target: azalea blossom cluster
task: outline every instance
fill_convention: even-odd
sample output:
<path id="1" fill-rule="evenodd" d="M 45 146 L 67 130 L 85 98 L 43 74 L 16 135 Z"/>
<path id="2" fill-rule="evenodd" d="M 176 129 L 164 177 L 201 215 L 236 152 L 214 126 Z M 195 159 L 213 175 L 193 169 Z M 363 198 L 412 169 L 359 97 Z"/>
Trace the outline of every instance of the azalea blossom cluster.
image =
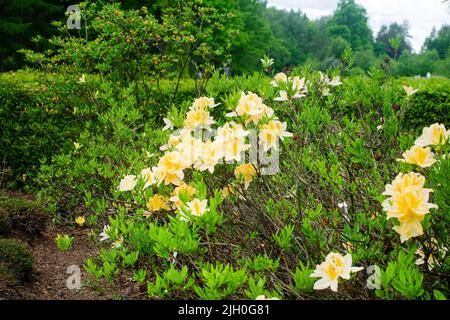
<path id="1" fill-rule="evenodd" d="M 319 265 L 317 265 L 315 271 L 309 276 L 312 277 L 321 278 L 315 282 L 313 288 L 316 290 L 320 290 L 324 289 L 329 288 L 333 291 L 337 292 L 339 278 L 346 279 L 346 280 L 350 279 L 350 274 L 360 271 L 364 268 L 360 267 L 352 267 L 352 256 L 349 254 L 343 256 L 339 253 L 330 252 L 327 256 L 324 261 Z"/>
<path id="2" fill-rule="evenodd" d="M 293 78 L 289 77 L 284 73 L 282 72 L 275 75 L 274 80 L 270 83 L 273 87 L 278 89 L 278 95 L 280 95 L 273 100 L 277 101 L 281 101 L 279 102 L 288 101 L 291 99 L 297 99 L 305 97 L 308 92 L 304 76 L 303 78 L 296 76 Z"/>
<path id="3" fill-rule="evenodd" d="M 387 213 L 387 219 L 395 218 L 399 221 L 399 226 L 394 226 L 394 230 L 399 234 L 402 242 L 414 237 L 419 236 L 423 234 L 423 228 L 421 223 L 424 219 L 426 214 L 430 213 L 430 209 L 435 209 L 439 206 L 429 202 L 429 197 L 433 190 L 424 187 L 426 178 L 422 175 L 414 172 L 410 172 L 406 174 L 399 173 L 395 179 L 391 184 L 386 185 L 383 195 L 389 196 L 382 204 L 383 208 Z M 446 130 L 444 125 L 437 123 L 423 129 L 422 135 L 415 140 L 415 145 L 409 150 L 403 153 L 403 159 L 399 159 L 399 161 L 415 165 L 422 168 L 431 167 L 436 161 L 435 156 L 431 151 L 430 146 L 438 147 L 446 143 L 450 137 L 450 132 Z"/>
<path id="4" fill-rule="evenodd" d="M 329 96 L 331 93 L 331 88 L 342 85 L 342 83 L 340 80 L 340 76 L 336 76 L 331 79 L 330 80 L 329 76 L 319 71 L 320 81 L 319 80 L 320 90 L 323 96 Z"/>
<path id="5" fill-rule="evenodd" d="M 144 182 L 143 189 L 153 186 L 172 186 L 173 190 L 170 194 L 155 194 L 148 200 L 147 207 L 150 212 L 165 211 L 176 211 L 180 219 L 188 221 L 195 217 L 201 216 L 209 211 L 208 206 L 208 199 L 202 198 L 195 187 L 185 181 L 185 172 L 189 169 L 213 174 L 217 165 L 225 163 L 240 163 L 234 170 L 235 178 L 247 188 L 257 174 L 257 165 L 253 163 L 245 163 L 245 152 L 253 147 L 249 142 L 251 132 L 258 132 L 256 137 L 259 141 L 260 148 L 267 152 L 274 149 L 278 149 L 278 141 L 293 135 L 285 130 L 287 125 L 279 120 L 274 114 L 274 110 L 263 103 L 262 98 L 252 92 L 242 93 L 236 108 L 226 116 L 232 120 L 215 129 L 211 127 L 216 123 L 210 113 L 210 109 L 218 105 L 213 98 L 203 97 L 196 99 L 187 112 L 181 128 L 174 130 L 168 139 L 167 143 L 160 148 L 164 153 L 155 167 L 143 169 L 139 176 L 127 175 L 120 182 L 118 189 L 122 191 L 133 191 L 140 180 Z M 227 184 L 221 192 L 225 197 L 236 192 L 233 186 Z M 164 131 L 175 127 L 170 119 L 164 119 L 165 124 Z"/>

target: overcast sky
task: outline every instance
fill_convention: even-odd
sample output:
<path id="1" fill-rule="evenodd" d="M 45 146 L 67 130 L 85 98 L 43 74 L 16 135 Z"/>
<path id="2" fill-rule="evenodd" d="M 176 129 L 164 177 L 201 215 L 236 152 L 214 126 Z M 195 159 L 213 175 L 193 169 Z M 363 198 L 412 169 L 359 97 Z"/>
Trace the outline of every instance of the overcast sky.
<path id="1" fill-rule="evenodd" d="M 409 21 L 410 28 L 411 42 L 415 51 L 420 52 L 425 39 L 431 32 L 434 25 L 438 29 L 445 24 L 450 24 L 450 11 L 448 3 L 443 3 L 443 0 L 356 0 L 356 2 L 364 6 L 369 16 L 369 22 L 375 36 L 383 24 L 388 24 L 394 22 L 402 23 L 405 19 Z M 338 0 L 268 0 L 268 5 L 283 9 L 299 9 L 311 19 L 315 19 L 319 17 L 331 14 L 337 7 Z"/>

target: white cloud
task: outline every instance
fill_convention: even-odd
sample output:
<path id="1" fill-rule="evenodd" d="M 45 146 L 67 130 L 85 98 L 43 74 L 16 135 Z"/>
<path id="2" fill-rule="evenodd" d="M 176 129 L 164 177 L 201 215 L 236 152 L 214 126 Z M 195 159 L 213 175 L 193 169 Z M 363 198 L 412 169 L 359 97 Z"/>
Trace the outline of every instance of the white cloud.
<path id="1" fill-rule="evenodd" d="M 368 12 L 370 25 L 376 35 L 382 25 L 396 22 L 401 23 L 406 20 L 409 22 L 411 39 L 414 51 L 419 52 L 425 39 L 431 32 L 433 27 L 439 29 L 442 25 L 450 23 L 450 10 L 449 5 L 441 0 L 356 0 L 356 2 L 364 6 Z M 338 0 L 269 0 L 268 5 L 283 9 L 294 10 L 300 9 L 311 19 L 316 19 L 322 16 L 330 15 L 337 7 Z"/>

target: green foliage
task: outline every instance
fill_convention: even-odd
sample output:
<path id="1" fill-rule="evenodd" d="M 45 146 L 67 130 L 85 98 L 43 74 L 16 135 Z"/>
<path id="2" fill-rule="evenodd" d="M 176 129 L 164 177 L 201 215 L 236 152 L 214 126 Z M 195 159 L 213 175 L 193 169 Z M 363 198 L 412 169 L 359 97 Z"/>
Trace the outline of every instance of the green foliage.
<path id="1" fill-rule="evenodd" d="M 214 265 L 209 263 L 202 268 L 199 274 L 199 277 L 204 286 L 194 285 L 194 292 L 202 299 L 211 300 L 218 300 L 227 298 L 237 294 L 237 290 L 243 286 L 247 278 L 246 269 L 239 269 L 235 271 L 233 267 L 229 265 L 224 265 L 218 262 Z"/>
<path id="2" fill-rule="evenodd" d="M 193 279 L 189 278 L 188 273 L 188 269 L 185 265 L 179 272 L 172 264 L 162 275 L 156 274 L 156 279 L 154 283 L 148 282 L 147 288 L 147 292 L 150 298 L 156 298 L 156 297 L 161 299 L 169 296 L 170 297 L 174 292 L 188 290 L 192 287 L 193 283 Z"/>
<path id="3" fill-rule="evenodd" d="M 315 279 L 309 276 L 312 274 L 313 270 L 304 266 L 300 261 L 300 268 L 298 267 L 296 268 L 294 273 L 292 275 L 294 283 L 295 290 L 299 293 L 310 292 L 313 290 L 313 286 L 315 281 Z"/>
<path id="4" fill-rule="evenodd" d="M 407 299 L 415 299 L 420 298 L 424 295 L 423 282 L 423 276 L 415 266 L 414 261 L 414 253 L 413 251 L 408 255 L 403 252 L 400 252 L 396 260 L 389 262 L 386 269 L 382 271 L 380 277 L 381 285 L 381 289 L 377 290 L 376 291 L 377 296 L 386 299 L 392 299 L 400 297 L 403 297 Z"/>
<path id="5" fill-rule="evenodd" d="M 55 242 L 56 246 L 60 251 L 65 252 L 69 251 L 71 249 L 74 239 L 74 237 L 68 235 L 64 235 L 58 234 L 55 239 Z"/>
<path id="6" fill-rule="evenodd" d="M 0 239 L 0 276 L 5 278 L 11 275 L 16 281 L 27 281 L 31 280 L 33 271 L 33 258 L 28 247 L 20 242 L 16 240 L 10 239 Z"/>
<path id="7" fill-rule="evenodd" d="M 445 124 L 450 123 L 450 82 L 446 79 L 429 79 L 425 81 L 416 80 L 407 82 L 411 84 L 410 85 L 419 90 L 412 97 L 410 102 L 405 106 L 406 110 L 404 114 L 404 122 L 406 127 L 418 129 L 427 126 L 431 123 L 435 123 L 437 122 Z"/>

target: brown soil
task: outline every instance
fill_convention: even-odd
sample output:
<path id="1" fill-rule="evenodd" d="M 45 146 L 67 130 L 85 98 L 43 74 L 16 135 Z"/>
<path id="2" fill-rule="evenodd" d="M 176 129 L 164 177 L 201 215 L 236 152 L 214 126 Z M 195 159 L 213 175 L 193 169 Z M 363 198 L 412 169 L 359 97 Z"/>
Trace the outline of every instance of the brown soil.
<path id="1" fill-rule="evenodd" d="M 56 300 L 129 299 L 142 299 L 146 298 L 145 288 L 141 287 L 130 279 L 131 275 L 123 271 L 114 282 L 114 288 L 105 282 L 94 281 L 83 269 L 83 265 L 86 259 L 96 257 L 101 248 L 88 237 L 90 229 L 86 228 L 72 228 L 49 225 L 44 233 L 36 239 L 19 239 L 29 244 L 34 260 L 34 276 L 31 282 L 22 284 L 0 283 L 0 299 L 23 299 Z M 78 266 L 81 271 L 82 288 L 78 290 L 68 288 L 66 282 L 71 275 L 66 269 L 72 265 Z M 54 242 L 57 233 L 68 234 L 74 237 L 73 247 L 65 253 L 58 250 Z M 28 195 L 20 195 L 24 198 L 33 199 Z"/>

